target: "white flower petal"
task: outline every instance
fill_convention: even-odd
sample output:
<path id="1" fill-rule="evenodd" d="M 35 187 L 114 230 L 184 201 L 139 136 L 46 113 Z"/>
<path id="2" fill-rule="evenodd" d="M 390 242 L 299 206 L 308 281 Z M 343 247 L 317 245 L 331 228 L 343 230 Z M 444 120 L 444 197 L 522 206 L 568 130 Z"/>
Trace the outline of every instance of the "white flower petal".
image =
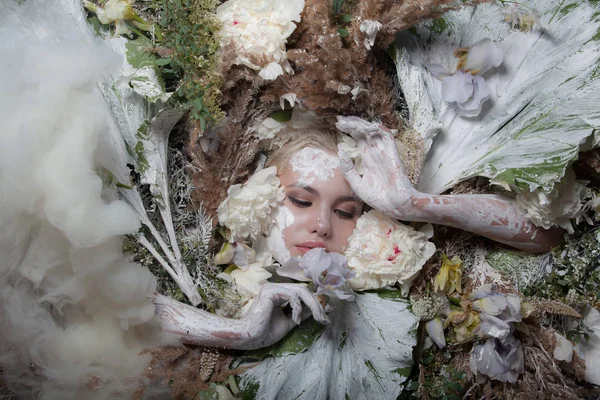
<path id="1" fill-rule="evenodd" d="M 473 95 L 474 87 L 473 78 L 471 74 L 458 71 L 455 74 L 447 76 L 442 79 L 442 85 L 441 90 L 444 101 L 462 103 L 467 102 Z"/>
<path id="2" fill-rule="evenodd" d="M 257 66 L 251 60 L 261 59 L 269 63 L 280 63 L 286 59 L 285 46 L 287 39 L 295 29 L 296 25 L 293 21 L 299 22 L 304 5 L 304 0 L 288 0 L 284 1 L 264 0 L 229 0 L 217 7 L 216 17 L 224 24 L 220 32 L 222 47 L 228 46 L 232 41 L 236 49 L 237 58 L 236 62 L 257 70 L 264 66 Z M 267 78 L 275 74 L 272 70 L 267 77 L 262 78 L 268 80 L 277 78 Z M 288 63 L 284 63 L 283 67 L 292 70 Z"/>
<path id="3" fill-rule="evenodd" d="M 287 100 L 291 106 L 292 107 L 294 107 L 295 103 L 297 97 L 295 93 L 288 93 L 281 96 L 280 97 L 280 105 L 282 110 L 286 109 L 285 108 L 285 100 Z"/>
<path id="4" fill-rule="evenodd" d="M 229 228 L 231 232 L 230 242 L 243 241 L 249 237 L 256 238 L 260 235 L 269 231 L 273 223 L 272 210 L 284 199 L 283 189 L 277 176 L 275 167 L 269 167 L 256 172 L 244 185 L 232 185 L 228 190 L 228 197 L 222 202 L 217 210 L 219 223 Z"/>
<path id="5" fill-rule="evenodd" d="M 363 91 L 363 89 L 359 82 L 356 82 L 354 86 L 350 93 L 352 94 L 352 99 L 355 101 L 359 93 Z"/>
<path id="6" fill-rule="evenodd" d="M 553 353 L 555 359 L 569 363 L 572 361 L 573 349 L 573 345 L 568 339 L 561 335 L 555 332 L 555 336 L 557 343 Z"/>
<path id="7" fill-rule="evenodd" d="M 459 102 L 458 106 L 461 111 L 460 112 L 461 116 L 473 117 L 477 117 L 481 112 L 484 102 L 490 97 L 490 92 L 485 81 L 483 77 L 476 75 L 472 76 L 473 92 L 471 98 L 464 102 Z"/>
<path id="8" fill-rule="evenodd" d="M 377 33 L 382 25 L 380 22 L 371 20 L 363 20 L 360 26 L 360 31 L 367 33 L 367 38 L 364 43 L 366 47 L 369 51 L 374 44 Z"/>
<path id="9" fill-rule="evenodd" d="M 436 317 L 426 323 L 426 329 L 429 337 L 440 349 L 446 346 L 446 343 L 444 333 L 443 324 L 440 318 Z"/>
<path id="10" fill-rule="evenodd" d="M 495 44 L 491 38 L 484 38 L 469 48 L 466 64 L 463 70 L 482 75 L 492 68 L 497 67 L 503 62 L 503 51 Z"/>
<path id="11" fill-rule="evenodd" d="M 280 64 L 276 62 L 271 62 L 259 72 L 259 76 L 265 80 L 274 80 L 279 76 L 283 74 L 283 70 Z"/>
<path id="12" fill-rule="evenodd" d="M 410 227 L 397 222 L 377 211 L 372 210 L 361 216 L 344 252 L 350 269 L 357 273 L 356 277 L 349 280 L 351 287 L 355 290 L 361 290 L 376 289 L 399 282 L 403 284 L 412 280 L 435 251 L 435 245 L 427 240 L 427 235 L 417 231 Z"/>
<path id="13" fill-rule="evenodd" d="M 439 64 L 434 63 L 430 63 L 424 65 L 427 70 L 428 71 L 435 77 L 440 80 L 450 75 L 451 75 L 451 73 L 448 69 L 443 66 Z"/>

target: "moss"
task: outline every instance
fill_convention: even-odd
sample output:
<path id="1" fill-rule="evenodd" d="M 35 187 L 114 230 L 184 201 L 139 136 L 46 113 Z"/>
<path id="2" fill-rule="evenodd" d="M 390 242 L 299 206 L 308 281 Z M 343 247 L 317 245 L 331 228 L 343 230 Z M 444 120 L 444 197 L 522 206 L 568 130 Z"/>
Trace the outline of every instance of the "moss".
<path id="1" fill-rule="evenodd" d="M 172 50 L 171 61 L 163 70 L 167 76 L 166 82 L 177 88 L 174 98 L 190 110 L 190 117 L 200 123 L 203 129 L 208 123 L 216 124 L 224 115 L 220 108 L 221 96 L 219 89 L 222 83 L 222 78 L 216 71 L 218 61 L 217 54 L 219 47 L 218 33 L 221 26 L 215 15 L 216 8 L 221 3 L 216 0 L 176 0 L 164 2 L 159 23 L 163 30 L 165 47 Z"/>

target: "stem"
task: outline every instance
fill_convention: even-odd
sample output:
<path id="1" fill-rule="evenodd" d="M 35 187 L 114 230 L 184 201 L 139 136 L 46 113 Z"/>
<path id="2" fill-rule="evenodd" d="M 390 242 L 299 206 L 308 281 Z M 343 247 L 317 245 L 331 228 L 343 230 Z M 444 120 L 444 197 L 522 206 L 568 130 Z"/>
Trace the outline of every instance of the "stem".
<path id="1" fill-rule="evenodd" d="M 150 242 L 142 235 L 138 235 L 137 238 L 138 242 L 148 250 L 156 259 L 161 265 L 172 277 L 176 276 L 175 271 L 171 267 L 162 257 Z"/>

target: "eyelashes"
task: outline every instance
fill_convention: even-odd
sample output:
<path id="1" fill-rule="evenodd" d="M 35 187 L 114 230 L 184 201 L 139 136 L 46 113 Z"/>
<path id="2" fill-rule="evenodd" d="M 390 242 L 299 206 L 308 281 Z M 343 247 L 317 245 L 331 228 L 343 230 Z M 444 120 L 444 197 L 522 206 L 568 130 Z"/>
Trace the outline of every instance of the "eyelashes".
<path id="1" fill-rule="evenodd" d="M 338 217 L 342 219 L 351 220 L 355 218 L 357 213 L 355 208 L 353 208 L 352 211 L 347 211 L 339 209 L 335 209 L 334 212 Z M 307 208 L 313 205 L 311 201 L 304 201 L 293 197 L 288 195 L 287 197 L 293 205 L 299 208 Z"/>
<path id="2" fill-rule="evenodd" d="M 312 202 L 304 201 L 297 199 L 288 195 L 289 196 L 287 196 L 291 203 L 301 208 L 306 208 L 311 206 L 312 204 Z"/>

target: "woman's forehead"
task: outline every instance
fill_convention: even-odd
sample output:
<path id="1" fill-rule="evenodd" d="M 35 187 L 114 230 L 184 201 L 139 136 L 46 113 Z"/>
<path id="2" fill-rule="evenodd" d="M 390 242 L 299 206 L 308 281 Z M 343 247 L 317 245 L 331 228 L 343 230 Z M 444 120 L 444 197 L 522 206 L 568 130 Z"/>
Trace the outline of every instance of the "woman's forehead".
<path id="1" fill-rule="evenodd" d="M 310 147 L 306 147 L 295 153 L 291 158 L 288 164 L 289 169 L 297 176 L 298 184 L 308 186 L 313 184 L 317 181 L 325 182 L 335 177 L 339 172 L 340 163 L 338 156 L 317 148 Z"/>

